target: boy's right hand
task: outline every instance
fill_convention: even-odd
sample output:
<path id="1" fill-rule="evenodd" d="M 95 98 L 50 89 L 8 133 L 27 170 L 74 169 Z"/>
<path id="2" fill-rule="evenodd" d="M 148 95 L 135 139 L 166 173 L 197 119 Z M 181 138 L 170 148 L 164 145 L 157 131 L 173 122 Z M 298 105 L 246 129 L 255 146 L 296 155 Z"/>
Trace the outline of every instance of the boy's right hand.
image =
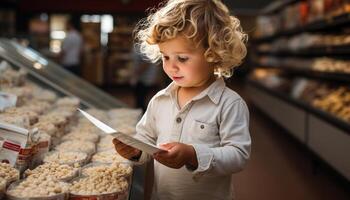
<path id="1" fill-rule="evenodd" d="M 123 157 L 127 159 L 132 160 L 136 159 L 140 157 L 142 152 L 139 150 L 123 143 L 117 139 L 115 137 L 113 140 L 113 143 L 117 152 Z"/>

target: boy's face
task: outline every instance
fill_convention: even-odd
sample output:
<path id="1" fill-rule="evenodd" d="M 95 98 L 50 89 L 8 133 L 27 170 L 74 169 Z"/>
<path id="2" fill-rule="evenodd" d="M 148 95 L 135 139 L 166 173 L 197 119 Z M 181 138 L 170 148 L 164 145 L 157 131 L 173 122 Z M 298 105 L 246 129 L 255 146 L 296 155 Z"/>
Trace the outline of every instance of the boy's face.
<path id="1" fill-rule="evenodd" d="M 205 59 L 204 55 L 205 49 L 201 46 L 197 48 L 191 41 L 182 36 L 177 36 L 176 38 L 166 41 L 162 43 L 158 44 L 160 51 L 162 55 L 163 68 L 166 74 L 178 85 L 182 87 L 199 87 L 204 85 L 208 83 L 213 78 L 214 74 L 214 67 L 209 64 Z"/>

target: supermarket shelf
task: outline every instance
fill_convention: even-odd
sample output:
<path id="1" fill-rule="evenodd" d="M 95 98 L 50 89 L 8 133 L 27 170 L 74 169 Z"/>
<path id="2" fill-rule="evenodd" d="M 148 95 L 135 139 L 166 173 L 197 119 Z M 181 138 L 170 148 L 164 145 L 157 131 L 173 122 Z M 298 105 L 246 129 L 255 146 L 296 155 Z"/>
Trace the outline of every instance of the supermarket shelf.
<path id="1" fill-rule="evenodd" d="M 350 124 L 326 112 L 311 106 L 310 105 L 306 103 L 296 99 L 284 93 L 276 91 L 272 89 L 267 87 L 256 81 L 248 79 L 247 82 L 250 85 L 258 89 L 262 90 L 270 95 L 280 99 L 300 108 L 328 122 L 334 126 L 344 131 L 345 133 L 350 135 Z"/>
<path id="2" fill-rule="evenodd" d="M 293 67 L 268 66 L 259 64 L 255 64 L 256 68 L 276 69 L 282 70 L 289 73 L 289 74 L 302 76 L 314 79 L 325 80 L 339 82 L 346 83 L 350 83 L 350 74 L 333 72 L 328 72 L 318 71 L 310 69 L 304 69 Z"/>
<path id="3" fill-rule="evenodd" d="M 290 36 L 298 34 L 305 32 L 312 32 L 325 30 L 331 28 L 342 26 L 349 24 L 350 24 L 350 13 L 346 13 L 340 15 L 317 21 L 313 22 L 302 27 L 299 27 L 288 30 L 285 30 L 277 33 L 270 36 L 265 36 L 260 38 L 256 38 L 251 41 L 254 43 L 259 43 L 268 42 L 283 36 Z"/>
<path id="4" fill-rule="evenodd" d="M 295 3 L 302 1 L 303 0 L 281 0 L 279 1 L 275 1 L 270 4 L 261 11 L 262 16 L 263 15 L 266 15 L 275 13 L 288 6 Z"/>
<path id="5" fill-rule="evenodd" d="M 297 57 L 311 57 L 322 56 L 335 57 L 339 57 L 343 59 L 350 59 L 349 54 L 350 56 L 350 45 L 345 45 L 341 46 L 323 46 L 307 48 L 295 50 L 291 50 L 261 51 L 256 51 L 257 54 L 262 55 L 268 55 L 280 57 L 294 56 Z"/>

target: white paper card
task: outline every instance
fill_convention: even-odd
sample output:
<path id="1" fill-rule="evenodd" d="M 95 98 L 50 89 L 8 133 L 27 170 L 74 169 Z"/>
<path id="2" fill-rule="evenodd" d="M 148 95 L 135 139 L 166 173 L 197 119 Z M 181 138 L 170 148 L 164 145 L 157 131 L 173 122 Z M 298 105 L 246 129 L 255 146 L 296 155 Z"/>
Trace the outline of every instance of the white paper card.
<path id="1" fill-rule="evenodd" d="M 126 144 L 140 150 L 152 155 L 157 152 L 163 151 L 167 151 L 166 150 L 160 149 L 156 146 L 151 144 L 145 143 L 137 139 L 118 131 L 112 128 L 95 118 L 91 115 L 84 111 L 80 109 L 78 109 L 83 115 L 97 127 L 107 134 L 113 134 L 113 136 L 125 144 Z"/>

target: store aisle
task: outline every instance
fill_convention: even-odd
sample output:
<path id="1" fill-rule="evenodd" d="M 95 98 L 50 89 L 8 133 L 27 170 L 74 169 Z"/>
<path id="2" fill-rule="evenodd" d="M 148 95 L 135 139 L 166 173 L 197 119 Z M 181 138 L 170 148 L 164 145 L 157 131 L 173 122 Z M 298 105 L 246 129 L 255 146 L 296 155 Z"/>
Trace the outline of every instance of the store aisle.
<path id="1" fill-rule="evenodd" d="M 350 191 L 346 191 L 344 184 L 339 183 L 339 180 L 333 176 L 331 171 L 321 167 L 316 175 L 313 174 L 312 163 L 312 156 L 299 144 L 287 134 L 287 132 L 274 123 L 252 105 L 249 99 L 250 94 L 245 93 L 244 86 L 241 81 L 233 81 L 228 85 L 242 96 L 246 101 L 250 109 L 251 125 L 251 132 L 253 141 L 252 148 L 252 157 L 245 170 L 233 176 L 234 185 L 236 200 L 331 200 L 350 200 Z M 124 88 L 117 91 L 108 91 L 112 94 L 130 106 L 134 106 L 134 100 L 130 89 Z"/>
<path id="2" fill-rule="evenodd" d="M 251 104 L 249 98 L 254 96 L 251 94 L 246 94 L 243 86 L 238 82 L 230 83 L 230 87 L 239 93 L 247 102 L 250 109 L 252 142 L 252 157 L 245 170 L 233 176 L 234 181 L 235 195 L 237 200 L 309 200 L 328 200 L 332 199 L 341 200 L 350 200 L 350 191 L 346 191 L 344 184 L 339 183 L 339 181 L 329 170 L 322 167 L 318 170 L 317 175 L 313 174 L 312 163 L 312 157 L 309 152 L 288 135 L 286 131 L 282 129 L 274 123 L 258 110 Z"/>

